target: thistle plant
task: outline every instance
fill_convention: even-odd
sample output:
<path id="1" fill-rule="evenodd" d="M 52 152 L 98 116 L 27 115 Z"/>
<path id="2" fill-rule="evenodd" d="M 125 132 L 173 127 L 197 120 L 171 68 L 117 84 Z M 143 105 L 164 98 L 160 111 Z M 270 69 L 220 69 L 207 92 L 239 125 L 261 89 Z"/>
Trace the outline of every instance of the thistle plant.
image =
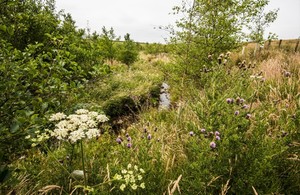
<path id="1" fill-rule="evenodd" d="M 128 164 L 126 169 L 121 170 L 121 174 L 116 173 L 113 178 L 114 180 L 122 182 L 121 183 L 121 185 L 119 187 L 120 190 L 123 191 L 127 188 L 129 189 L 136 190 L 139 188 L 143 189 L 145 188 L 145 184 L 143 181 L 142 183 L 143 175 L 146 172 L 141 168 L 140 168 L 136 165 L 132 166 L 131 164 Z"/>

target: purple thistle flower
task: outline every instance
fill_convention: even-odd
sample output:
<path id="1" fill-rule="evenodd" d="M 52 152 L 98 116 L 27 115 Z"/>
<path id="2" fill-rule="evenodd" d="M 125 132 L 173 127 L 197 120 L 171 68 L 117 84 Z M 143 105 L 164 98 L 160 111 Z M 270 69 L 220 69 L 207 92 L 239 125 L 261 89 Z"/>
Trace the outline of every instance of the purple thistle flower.
<path id="1" fill-rule="evenodd" d="M 216 140 L 220 141 L 219 140 L 221 139 L 220 136 L 216 136 L 216 138 L 215 136 Z"/>
<path id="2" fill-rule="evenodd" d="M 290 77 L 291 75 L 291 73 L 287 71 L 284 72 L 285 77 Z"/>
<path id="3" fill-rule="evenodd" d="M 219 136 L 220 134 L 220 132 L 219 131 L 215 131 L 215 136 Z"/>
<path id="4" fill-rule="evenodd" d="M 248 119 L 250 119 L 252 115 L 248 113 L 249 114 L 246 114 L 245 118 Z"/>
<path id="5" fill-rule="evenodd" d="M 129 137 L 129 134 L 127 133 L 124 135 L 127 137 Z"/>
<path id="6" fill-rule="evenodd" d="M 192 131 L 190 131 L 189 134 L 190 136 L 194 136 L 194 132 Z"/>
<path id="7" fill-rule="evenodd" d="M 227 98 L 226 101 L 228 104 L 231 104 L 235 101 L 231 98 Z"/>
<path id="8" fill-rule="evenodd" d="M 249 105 L 245 104 L 242 106 L 242 109 L 248 109 L 249 107 Z"/>
<path id="9" fill-rule="evenodd" d="M 120 144 L 122 143 L 122 139 L 119 135 L 116 140 L 117 143 Z"/>
<path id="10" fill-rule="evenodd" d="M 151 134 L 148 134 L 147 138 L 149 141 L 152 137 Z"/>
<path id="11" fill-rule="evenodd" d="M 215 142 L 211 142 L 210 145 L 211 148 L 214 149 L 216 148 L 216 143 Z"/>
<path id="12" fill-rule="evenodd" d="M 241 98 L 240 101 L 240 102 L 242 105 L 245 101 L 245 99 Z"/>
<path id="13" fill-rule="evenodd" d="M 132 140 L 130 136 L 128 136 L 127 139 L 128 143 L 129 142 Z"/>
<path id="14" fill-rule="evenodd" d="M 237 115 L 235 116 L 239 115 L 239 111 L 238 110 L 234 112 L 234 115 Z"/>
<path id="15" fill-rule="evenodd" d="M 132 146 L 132 144 L 131 143 L 127 143 L 127 148 L 131 148 Z"/>
<path id="16" fill-rule="evenodd" d="M 199 131 L 202 133 L 205 133 L 206 131 L 207 130 L 203 128 Z"/>

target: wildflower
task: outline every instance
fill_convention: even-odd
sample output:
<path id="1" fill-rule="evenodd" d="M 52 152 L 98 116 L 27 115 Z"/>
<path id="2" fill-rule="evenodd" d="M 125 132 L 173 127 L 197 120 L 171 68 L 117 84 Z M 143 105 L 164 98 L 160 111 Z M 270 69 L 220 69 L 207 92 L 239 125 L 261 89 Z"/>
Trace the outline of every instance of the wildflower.
<path id="1" fill-rule="evenodd" d="M 134 165 L 134 168 L 137 172 L 138 170 L 138 166 L 136 165 Z"/>
<path id="2" fill-rule="evenodd" d="M 245 104 L 242 106 L 242 109 L 248 109 L 249 107 L 249 105 Z"/>
<path id="3" fill-rule="evenodd" d="M 151 134 L 148 134 L 147 139 L 150 140 L 151 140 L 152 137 Z"/>
<path id="4" fill-rule="evenodd" d="M 211 142 L 210 145 L 211 148 L 214 149 L 216 148 L 216 143 L 215 142 Z"/>
<path id="5" fill-rule="evenodd" d="M 234 112 L 234 115 L 237 115 L 235 116 L 239 115 L 239 111 L 238 110 Z"/>
<path id="6" fill-rule="evenodd" d="M 141 173 L 145 173 L 145 171 L 141 168 L 139 170 Z"/>
<path id="7" fill-rule="evenodd" d="M 287 71 L 285 71 L 284 74 L 285 77 L 290 77 L 291 75 L 291 73 Z"/>
<path id="8" fill-rule="evenodd" d="M 248 113 L 249 114 L 246 114 L 245 118 L 248 119 L 250 119 L 252 115 Z"/>
<path id="9" fill-rule="evenodd" d="M 199 131 L 202 133 L 205 133 L 206 131 L 207 130 L 203 128 Z"/>
<path id="10" fill-rule="evenodd" d="M 124 190 L 126 187 L 125 183 L 124 185 L 123 183 L 120 187 L 120 190 L 123 191 L 124 191 Z"/>
<path id="11" fill-rule="evenodd" d="M 135 184 L 131 185 L 131 188 L 134 190 L 136 190 L 138 186 L 134 183 Z"/>
<path id="12" fill-rule="evenodd" d="M 234 99 L 232 98 L 227 98 L 226 101 L 229 105 L 230 104 L 234 103 Z"/>
<path id="13" fill-rule="evenodd" d="M 67 116 L 63 113 L 59 112 L 58 113 L 51 115 L 49 120 L 52 121 L 58 121 L 63 119 Z"/>
<path id="14" fill-rule="evenodd" d="M 242 98 L 240 100 L 241 105 L 242 104 L 246 101 Z"/>
<path id="15" fill-rule="evenodd" d="M 140 186 L 143 190 L 145 187 L 145 183 L 141 183 Z"/>
<path id="16" fill-rule="evenodd" d="M 215 136 L 219 136 L 220 134 L 220 132 L 219 131 L 215 131 Z"/>
<path id="17" fill-rule="evenodd" d="M 128 143 L 129 142 L 132 140 L 130 136 L 128 136 L 127 139 Z"/>
<path id="18" fill-rule="evenodd" d="M 130 144 L 129 142 L 127 145 L 128 148 L 131 148 L 132 146 L 131 142 Z"/>
<path id="19" fill-rule="evenodd" d="M 126 168 L 125 170 L 124 168 L 121 172 L 122 174 L 126 174 L 127 172 Z"/>
<path id="20" fill-rule="evenodd" d="M 85 134 L 83 130 L 82 129 L 78 129 L 78 130 L 71 132 L 69 136 L 69 140 L 73 143 L 77 142 L 77 141 L 82 139 L 85 138 Z"/>
<path id="21" fill-rule="evenodd" d="M 96 119 L 100 122 L 105 122 L 109 120 L 107 116 L 102 114 L 98 115 Z"/>
<path id="22" fill-rule="evenodd" d="M 120 144 L 122 143 L 122 139 L 119 135 L 116 140 L 117 143 Z"/>
<path id="23" fill-rule="evenodd" d="M 86 133 L 86 137 L 89 139 L 91 139 L 99 136 L 100 135 L 100 131 L 98 129 L 94 128 L 93 129 L 89 129 Z"/>
<path id="24" fill-rule="evenodd" d="M 75 111 L 75 113 L 80 115 L 83 114 L 87 114 L 89 111 L 85 109 L 77 109 L 79 110 Z"/>
<path id="25" fill-rule="evenodd" d="M 133 168 L 132 167 L 132 165 L 130 163 L 127 165 L 127 169 Z"/>
<path id="26" fill-rule="evenodd" d="M 220 141 L 219 140 L 221 139 L 220 136 L 216 136 L 216 138 L 215 136 L 216 140 Z"/>
<path id="27" fill-rule="evenodd" d="M 121 180 L 122 178 L 122 176 L 118 174 L 114 174 L 116 175 L 113 177 L 115 180 Z"/>
<path id="28" fill-rule="evenodd" d="M 138 177 L 138 180 L 142 180 L 142 176 L 140 175 L 136 176 Z"/>
<path id="29" fill-rule="evenodd" d="M 190 131 L 189 134 L 190 136 L 194 136 L 195 135 L 193 131 Z"/>
<path id="30" fill-rule="evenodd" d="M 127 133 L 124 135 L 127 137 L 129 137 L 129 134 Z"/>

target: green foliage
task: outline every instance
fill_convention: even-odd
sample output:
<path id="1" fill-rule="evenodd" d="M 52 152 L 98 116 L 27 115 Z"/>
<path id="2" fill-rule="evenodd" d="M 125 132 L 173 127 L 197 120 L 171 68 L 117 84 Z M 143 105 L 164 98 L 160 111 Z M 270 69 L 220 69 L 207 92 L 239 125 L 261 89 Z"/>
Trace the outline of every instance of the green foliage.
<path id="1" fill-rule="evenodd" d="M 115 60 L 117 56 L 116 40 L 117 41 L 120 39 L 115 37 L 117 36 L 114 33 L 114 31 L 112 27 L 110 30 L 107 30 L 104 26 L 102 29 L 102 33 L 100 37 L 100 44 L 99 42 L 101 49 L 101 56 L 103 56 L 104 60 L 109 60 L 111 64 L 113 64 L 113 60 Z"/>
<path id="2" fill-rule="evenodd" d="M 36 42 L 43 43 L 46 37 L 45 33 L 50 33 L 56 30 L 59 25 L 59 21 L 56 15 L 53 11 L 55 5 L 53 0 L 45 0 L 47 1 L 37 0 L 20 1 L 10 0 L 1 1 L 0 14 L 0 20 L 1 26 L 0 35 L 1 39 L 4 39 L 14 47 L 20 50 L 24 50 L 29 44 L 35 44 Z"/>
<path id="3" fill-rule="evenodd" d="M 174 14 L 183 15 L 181 19 L 176 22 L 176 31 L 171 29 L 172 35 L 171 42 L 176 45 L 176 51 L 179 55 L 178 63 L 180 63 L 184 72 L 189 74 L 198 71 L 203 68 L 204 64 L 209 64 L 211 56 L 216 57 L 227 51 L 237 48 L 243 39 L 243 33 L 242 31 L 250 22 L 254 18 L 263 13 L 263 8 L 267 5 L 268 1 L 264 0 L 244 0 L 240 1 L 236 0 L 228 0 L 224 1 L 212 0 L 208 1 L 204 0 L 195 0 L 191 1 L 182 1 L 182 4 L 173 8 Z M 263 23 L 267 24 L 275 20 L 276 13 L 272 15 L 275 17 L 266 17 L 270 18 Z M 260 25 L 260 29 L 264 29 L 264 25 Z"/>
<path id="4" fill-rule="evenodd" d="M 0 88 L 3 94 L 0 99 L 0 115 L 2 119 L 0 123 L 1 157 L 1 163 L 9 162 L 22 153 L 24 148 L 28 148 L 28 143 L 24 138 L 26 134 L 39 130 L 46 125 L 45 116 L 55 112 L 62 111 L 70 106 L 77 99 L 82 95 L 82 90 L 87 81 L 97 77 L 98 79 L 102 76 L 110 73 L 110 69 L 102 64 L 104 57 L 100 56 L 103 49 L 99 47 L 99 40 L 92 37 L 85 37 L 85 30 L 76 30 L 75 23 L 70 15 L 62 12 L 58 14 L 55 13 L 53 1 L 35 1 L 3 1 L 0 8 L 1 14 L 0 18 L 1 22 L 0 37 Z"/>
<path id="5" fill-rule="evenodd" d="M 129 68 L 129 64 L 130 65 L 136 61 L 138 57 L 138 53 L 136 45 L 130 38 L 130 34 L 127 33 L 124 37 L 125 41 L 123 42 L 119 51 L 119 60 L 123 63 L 125 63 Z"/>

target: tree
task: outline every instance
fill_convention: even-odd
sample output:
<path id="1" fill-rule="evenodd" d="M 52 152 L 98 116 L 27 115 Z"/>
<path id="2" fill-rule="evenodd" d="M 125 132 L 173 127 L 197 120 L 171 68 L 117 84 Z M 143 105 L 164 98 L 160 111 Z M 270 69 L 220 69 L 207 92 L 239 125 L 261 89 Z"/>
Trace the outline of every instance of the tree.
<path id="1" fill-rule="evenodd" d="M 253 19 L 260 14 L 259 10 L 263 9 L 268 4 L 269 0 L 187 0 L 183 0 L 180 6 L 173 7 L 174 14 L 179 14 L 183 17 L 175 23 L 177 30 L 172 32 L 171 42 L 177 46 L 176 52 L 182 57 L 178 61 L 182 64 L 185 73 L 192 73 L 203 68 L 204 66 L 208 64 L 212 65 L 208 56 L 217 56 L 222 53 L 238 47 L 240 42 L 244 39 L 243 29 L 249 25 Z"/>
<path id="2" fill-rule="evenodd" d="M 259 7 L 257 10 L 257 15 L 254 17 L 253 17 L 252 21 L 253 22 L 248 25 L 248 30 L 249 28 L 250 32 L 249 36 L 251 40 L 256 42 L 257 43 L 262 44 L 265 39 L 264 38 L 264 34 L 265 30 L 270 24 L 271 23 L 275 21 L 277 17 L 279 9 L 268 11 L 270 12 L 265 13 L 264 11 L 264 7 Z M 271 33 L 270 34 L 268 38 L 269 39 L 276 37 L 277 36 Z"/>
<path id="3" fill-rule="evenodd" d="M 120 50 L 119 60 L 123 63 L 125 63 L 128 67 L 129 69 L 130 64 L 134 63 L 137 60 L 138 56 L 138 52 L 136 44 L 130 38 L 130 34 L 127 33 L 124 37 L 125 41 L 124 41 L 122 46 Z"/>
<path id="4" fill-rule="evenodd" d="M 100 43 L 102 50 L 102 56 L 105 60 L 109 60 L 111 64 L 113 64 L 113 60 L 116 59 L 116 53 L 117 51 L 115 46 L 115 42 L 119 40 L 119 38 L 117 38 L 114 32 L 114 29 L 112 28 L 109 29 L 111 30 L 107 30 L 106 27 L 103 27 L 102 29 L 102 33 L 100 37 Z"/>

